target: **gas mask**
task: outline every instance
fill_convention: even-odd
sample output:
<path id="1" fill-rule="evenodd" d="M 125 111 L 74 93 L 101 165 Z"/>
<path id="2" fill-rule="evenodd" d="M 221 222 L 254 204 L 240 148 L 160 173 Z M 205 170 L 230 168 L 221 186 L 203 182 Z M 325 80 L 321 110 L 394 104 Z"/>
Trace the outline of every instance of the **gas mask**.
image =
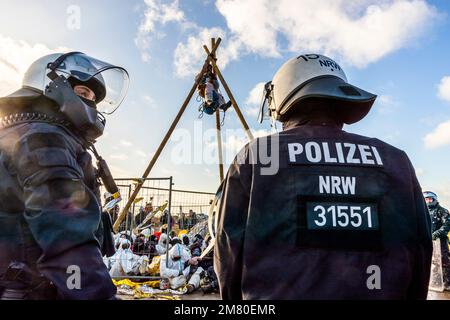
<path id="1" fill-rule="evenodd" d="M 83 136 L 87 141 L 92 142 L 102 135 L 105 127 L 106 121 L 105 117 L 97 111 L 95 102 L 78 96 L 75 93 L 69 82 L 63 75 L 54 77 L 45 90 L 45 96 L 55 101 L 60 107 L 60 111 L 73 125 Z"/>

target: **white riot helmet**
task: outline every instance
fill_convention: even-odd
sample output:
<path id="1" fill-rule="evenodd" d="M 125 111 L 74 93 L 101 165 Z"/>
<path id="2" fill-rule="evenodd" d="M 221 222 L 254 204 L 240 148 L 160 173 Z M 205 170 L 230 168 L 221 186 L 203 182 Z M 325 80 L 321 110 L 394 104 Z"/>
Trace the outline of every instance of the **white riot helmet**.
<path id="1" fill-rule="evenodd" d="M 288 113 L 292 108 L 301 109 L 302 105 L 300 102 L 310 98 L 316 98 L 333 99 L 338 112 L 343 122 L 349 124 L 359 121 L 368 113 L 377 96 L 348 83 L 345 73 L 339 65 L 331 59 L 325 56 L 317 54 L 305 54 L 291 59 L 284 63 L 276 73 L 272 81 L 266 84 L 265 89 L 265 99 L 261 106 L 259 118 L 261 122 L 265 112 L 265 105 L 268 103 L 269 114 L 274 120 L 285 121 Z"/>
<path id="2" fill-rule="evenodd" d="M 37 95 L 43 95 L 52 100 L 59 106 L 61 112 L 74 126 L 80 133 L 84 134 L 88 141 L 93 141 L 103 133 L 105 122 L 104 114 L 110 114 L 116 110 L 123 100 L 128 89 L 129 79 L 128 73 L 124 68 L 112 65 L 79 52 L 70 52 L 65 54 L 57 53 L 44 56 L 33 62 L 26 72 L 23 81 L 21 89 L 6 97 L 10 99 L 25 98 Z M 73 91 L 73 87 L 77 85 L 83 85 L 95 92 L 95 101 L 91 101 L 78 96 Z"/>

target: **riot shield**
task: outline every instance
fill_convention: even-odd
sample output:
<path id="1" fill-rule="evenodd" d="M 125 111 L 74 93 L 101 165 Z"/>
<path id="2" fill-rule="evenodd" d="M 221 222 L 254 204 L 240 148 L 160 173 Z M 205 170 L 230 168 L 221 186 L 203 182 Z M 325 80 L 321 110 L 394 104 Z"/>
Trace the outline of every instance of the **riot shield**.
<path id="1" fill-rule="evenodd" d="M 441 245 L 441 241 L 439 238 L 433 241 L 433 248 L 432 263 L 430 275 L 429 289 L 434 291 L 443 292 L 444 290 L 443 271 L 442 264 Z"/>

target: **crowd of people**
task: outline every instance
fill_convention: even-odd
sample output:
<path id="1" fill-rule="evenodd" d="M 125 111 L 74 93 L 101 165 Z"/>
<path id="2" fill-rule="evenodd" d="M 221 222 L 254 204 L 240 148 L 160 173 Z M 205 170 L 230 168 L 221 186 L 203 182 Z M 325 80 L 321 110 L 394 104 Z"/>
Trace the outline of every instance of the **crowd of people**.
<path id="1" fill-rule="evenodd" d="M 151 226 L 142 230 L 137 235 L 128 230 L 117 233 L 114 237 L 115 254 L 110 257 L 103 257 L 104 261 L 112 278 L 139 276 L 160 277 L 160 288 L 176 290 L 186 288 L 186 292 L 190 293 L 200 288 L 205 293 L 218 291 L 218 285 L 213 266 L 213 251 L 209 252 L 204 257 L 200 257 L 208 245 L 211 238 L 209 234 L 204 237 L 200 234 L 189 233 L 185 230 L 181 230 L 178 234 L 173 230 L 168 233 L 168 225 L 164 224 L 157 228 Z"/>

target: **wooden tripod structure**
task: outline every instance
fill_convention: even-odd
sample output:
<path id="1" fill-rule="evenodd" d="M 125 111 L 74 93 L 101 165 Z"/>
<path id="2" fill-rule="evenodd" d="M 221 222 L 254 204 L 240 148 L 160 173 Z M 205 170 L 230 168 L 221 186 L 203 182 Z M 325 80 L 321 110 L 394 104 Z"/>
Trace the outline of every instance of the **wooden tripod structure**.
<path id="1" fill-rule="evenodd" d="M 182 116 L 206 71 L 208 65 L 211 65 L 215 73 L 218 77 L 228 96 L 246 133 L 249 140 L 253 140 L 254 138 L 242 113 L 234 97 L 216 63 L 216 51 L 221 42 L 221 38 L 211 38 L 211 50 L 205 44 L 203 47 L 207 55 L 200 73 L 187 96 L 180 109 L 147 167 L 142 176 L 139 180 L 133 192 L 130 196 L 124 208 L 113 225 L 114 232 L 118 232 L 119 227 L 121 223 L 125 218 L 133 202 L 151 171 L 153 167 Z M 219 173 L 221 182 L 224 178 L 222 144 L 220 119 L 219 108 L 215 110 L 216 122 L 219 164 Z"/>

